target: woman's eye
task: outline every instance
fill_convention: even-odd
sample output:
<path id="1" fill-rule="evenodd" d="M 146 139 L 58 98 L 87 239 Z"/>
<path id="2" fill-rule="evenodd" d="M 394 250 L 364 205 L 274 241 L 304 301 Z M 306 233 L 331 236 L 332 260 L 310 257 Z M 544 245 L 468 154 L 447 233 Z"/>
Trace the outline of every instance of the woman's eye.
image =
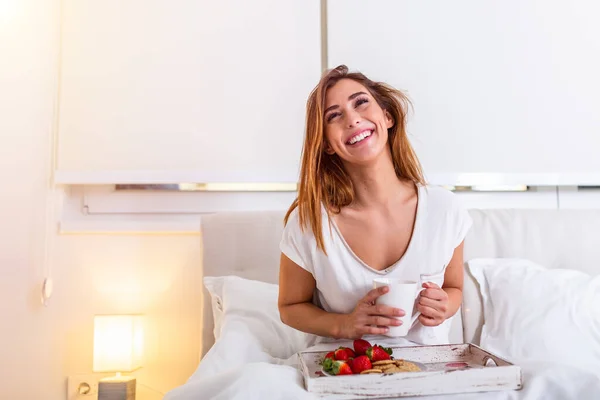
<path id="1" fill-rule="evenodd" d="M 326 120 L 328 121 L 326 122 L 331 122 L 334 118 L 340 115 L 340 113 L 338 112 L 334 112 L 336 113 L 331 113 L 327 116 Z"/>
<path id="2" fill-rule="evenodd" d="M 357 100 L 355 104 L 355 107 L 357 107 L 365 103 L 368 103 L 369 100 L 365 98 L 361 98 L 357 99 Z"/>

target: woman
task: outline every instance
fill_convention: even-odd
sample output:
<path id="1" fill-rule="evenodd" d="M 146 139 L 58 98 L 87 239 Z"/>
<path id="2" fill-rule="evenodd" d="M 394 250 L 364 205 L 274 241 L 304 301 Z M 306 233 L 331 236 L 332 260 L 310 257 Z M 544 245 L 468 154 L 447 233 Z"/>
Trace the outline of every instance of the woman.
<path id="1" fill-rule="evenodd" d="M 360 73 L 349 73 L 346 66 L 339 66 L 325 74 L 307 101 L 307 128 L 303 151 L 298 197 L 287 212 L 281 246 L 279 308 L 282 321 L 293 328 L 323 337 L 338 339 L 354 339 L 369 335 L 385 335 L 390 326 L 398 326 L 401 322 L 393 317 L 414 312 L 374 304 L 377 298 L 387 292 L 387 288 L 372 289 L 373 278 L 389 277 L 422 282 L 423 289 L 416 302 L 416 309 L 422 313 L 405 338 L 417 343 L 430 344 L 448 343 L 449 318 L 457 312 L 462 300 L 463 266 L 463 241 L 471 223 L 468 213 L 459 206 L 454 194 L 442 188 L 426 186 L 419 162 L 406 136 L 407 98 L 400 92 L 383 83 L 373 82 Z"/>

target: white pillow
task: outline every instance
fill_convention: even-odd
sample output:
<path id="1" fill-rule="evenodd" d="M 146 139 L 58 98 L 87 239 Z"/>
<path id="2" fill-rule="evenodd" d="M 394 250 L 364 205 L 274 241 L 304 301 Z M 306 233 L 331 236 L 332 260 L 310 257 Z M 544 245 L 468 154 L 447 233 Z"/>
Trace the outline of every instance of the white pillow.
<path id="1" fill-rule="evenodd" d="M 556 269 L 547 269 L 528 260 L 516 259 L 476 259 L 468 262 L 469 269 L 480 285 L 483 302 L 484 322 L 481 338 L 481 347 L 515 362 L 530 360 L 556 362 L 587 368 L 600 369 L 600 276 L 592 277 L 576 270 Z"/>
<path id="2" fill-rule="evenodd" d="M 215 341 L 221 336 L 228 327 L 235 329 L 236 324 L 241 322 L 256 339 L 267 353 L 274 357 L 286 359 L 299 351 L 306 349 L 313 340 L 314 336 L 297 330 L 286 325 L 281 322 L 278 306 L 278 285 L 258 281 L 250 280 L 235 276 L 222 276 L 218 277 L 204 277 L 204 283 L 211 296 L 212 300 L 215 330 Z"/>
<path id="3" fill-rule="evenodd" d="M 213 316 L 214 329 L 213 330 L 215 341 L 220 337 L 221 333 L 221 325 L 223 317 L 223 303 L 222 299 L 223 293 L 223 286 L 225 279 L 221 279 L 224 277 L 205 277 L 203 280 L 204 284 L 208 291 L 211 297 L 211 305 Z"/>

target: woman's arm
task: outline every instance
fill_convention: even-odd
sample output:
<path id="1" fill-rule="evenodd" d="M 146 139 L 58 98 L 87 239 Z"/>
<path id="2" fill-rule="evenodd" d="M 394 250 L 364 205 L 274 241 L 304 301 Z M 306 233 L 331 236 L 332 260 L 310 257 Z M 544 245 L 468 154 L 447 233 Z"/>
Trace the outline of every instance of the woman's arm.
<path id="1" fill-rule="evenodd" d="M 446 269 L 444 277 L 444 283 L 442 288 L 447 294 L 449 299 L 445 319 L 452 317 L 458 310 L 462 302 L 462 295 L 464 275 L 464 267 L 463 256 L 464 240 L 454 251 L 453 256 Z"/>
<path id="2" fill-rule="evenodd" d="M 317 335 L 327 337 L 352 339 L 361 337 L 365 334 L 384 334 L 387 330 L 387 326 L 396 325 L 401 321 L 389 317 L 396 315 L 400 316 L 405 315 L 402 311 L 385 306 L 373 304 L 377 297 L 387 292 L 387 287 L 372 290 L 357 304 L 353 312 L 349 314 L 339 314 L 327 312 L 312 304 L 313 294 L 316 287 L 316 283 L 312 275 L 282 254 L 280 263 L 279 294 L 278 305 L 282 322 L 298 330 Z"/>
<path id="3" fill-rule="evenodd" d="M 283 323 L 301 331 L 315 334 L 321 336 L 339 338 L 341 337 L 339 330 L 341 314 L 336 314 L 328 313 L 312 304 L 313 294 L 316 287 L 316 283 L 312 275 L 307 271 L 300 267 L 286 256 L 282 253 L 280 264 L 279 289 L 279 298 L 278 303 L 281 319 Z"/>
<path id="4" fill-rule="evenodd" d="M 446 269 L 442 288 L 435 284 L 431 283 L 424 283 L 423 286 L 426 289 L 421 292 L 417 309 L 422 314 L 419 318 L 420 322 L 426 326 L 437 326 L 456 313 L 462 302 L 463 276 L 464 276 L 463 265 L 463 253 L 464 241 L 454 251 L 452 258 Z"/>

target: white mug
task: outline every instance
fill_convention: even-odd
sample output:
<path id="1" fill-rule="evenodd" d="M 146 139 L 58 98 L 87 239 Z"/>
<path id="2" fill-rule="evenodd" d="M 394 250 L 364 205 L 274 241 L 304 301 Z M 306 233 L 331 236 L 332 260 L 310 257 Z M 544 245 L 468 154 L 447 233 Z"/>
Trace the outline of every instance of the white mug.
<path id="1" fill-rule="evenodd" d="M 398 326 L 389 326 L 389 330 L 385 335 L 391 337 L 402 337 L 407 335 L 409 330 L 415 322 L 420 314 L 418 311 L 411 315 L 415 305 L 415 301 L 421 290 L 419 290 L 419 282 L 399 279 L 387 278 L 375 278 L 373 281 L 373 288 L 379 288 L 385 286 L 389 286 L 389 291 L 385 294 L 377 298 L 376 304 L 382 304 L 401 309 L 405 311 L 404 317 L 393 317 L 402 321 L 402 325 Z"/>

